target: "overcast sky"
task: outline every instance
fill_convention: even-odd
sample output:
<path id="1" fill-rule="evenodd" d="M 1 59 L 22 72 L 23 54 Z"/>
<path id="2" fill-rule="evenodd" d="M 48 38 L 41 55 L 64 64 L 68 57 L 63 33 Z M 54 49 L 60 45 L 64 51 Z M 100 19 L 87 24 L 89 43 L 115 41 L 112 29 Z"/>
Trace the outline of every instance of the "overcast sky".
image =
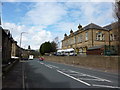
<path id="1" fill-rule="evenodd" d="M 28 32 L 23 34 L 22 43 L 22 47 L 25 48 L 27 48 L 29 44 L 30 45 L 32 49 L 39 49 L 39 48 L 41 44 L 42 43 L 46 41 L 51 41 L 56 37 L 58 36 L 59 37 L 59 41 L 63 40 L 64 36 L 65 33 L 69 34 L 69 32 L 72 28 L 74 32 L 75 31 L 77 30 L 77 27 L 80 23 L 83 27 L 91 23 L 94 23 L 98 25 L 103 26 L 107 25 L 115 21 L 113 15 L 113 2 L 99 2 L 95 2 L 95 0 L 91 0 L 93 2 L 88 2 L 77 0 L 76 1 L 72 0 L 70 1 L 64 0 L 60 2 L 60 1 L 53 0 L 48 2 L 43 2 L 44 0 L 41 2 L 35 2 L 36 0 L 32 0 L 33 2 L 23 2 L 20 0 L 17 3 L 16 0 L 4 0 L 2 7 L 2 25 L 4 29 L 9 29 L 12 34 L 13 37 L 18 43 L 19 46 L 20 38 L 20 33 L 23 32 Z"/>

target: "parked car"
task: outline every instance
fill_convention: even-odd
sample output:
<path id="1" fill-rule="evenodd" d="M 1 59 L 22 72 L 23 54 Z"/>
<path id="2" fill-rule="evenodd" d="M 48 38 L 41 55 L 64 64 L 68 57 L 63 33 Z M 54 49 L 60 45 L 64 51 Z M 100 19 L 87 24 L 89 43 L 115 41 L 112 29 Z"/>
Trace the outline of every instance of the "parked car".
<path id="1" fill-rule="evenodd" d="M 44 57 L 40 57 L 39 60 L 42 61 L 44 60 Z"/>

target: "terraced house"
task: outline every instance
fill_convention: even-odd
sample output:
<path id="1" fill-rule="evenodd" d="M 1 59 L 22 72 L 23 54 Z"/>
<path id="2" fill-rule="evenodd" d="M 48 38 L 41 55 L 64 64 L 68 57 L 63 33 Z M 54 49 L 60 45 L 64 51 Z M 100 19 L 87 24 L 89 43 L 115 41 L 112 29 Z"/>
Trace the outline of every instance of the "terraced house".
<path id="1" fill-rule="evenodd" d="M 117 27 L 117 22 L 113 23 L 109 25 L 102 27 L 93 23 L 91 23 L 88 25 L 84 27 L 82 27 L 79 23 L 78 30 L 74 32 L 73 32 L 72 28 L 70 31 L 70 35 L 64 34 L 64 40 L 62 40 L 62 49 L 74 48 L 78 54 L 82 54 L 83 56 L 83 54 L 87 55 L 85 54 L 100 55 L 110 54 L 117 55 L 118 53 L 118 48 L 119 44 L 118 37 L 119 39 L 117 32 L 118 28 Z"/>

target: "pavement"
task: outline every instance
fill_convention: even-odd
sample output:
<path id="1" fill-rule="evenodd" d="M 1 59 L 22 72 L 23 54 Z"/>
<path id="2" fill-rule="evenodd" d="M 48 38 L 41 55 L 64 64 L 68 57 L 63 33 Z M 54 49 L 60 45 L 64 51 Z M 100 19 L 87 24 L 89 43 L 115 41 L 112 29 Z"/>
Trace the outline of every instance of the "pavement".
<path id="1" fill-rule="evenodd" d="M 3 78 L 3 89 L 6 88 L 24 88 L 28 89 L 33 88 L 120 88 L 119 85 L 118 80 L 120 80 L 117 74 L 105 72 L 103 72 L 95 70 L 91 70 L 83 68 L 74 67 L 74 66 L 57 63 L 53 62 L 45 61 L 39 61 L 38 59 L 34 59 L 34 60 L 23 61 L 16 64 L 12 70 Z"/>
<path id="2" fill-rule="evenodd" d="M 23 84 L 22 86 L 22 62 L 19 62 L 15 64 L 12 68 L 6 75 L 2 77 L 2 86 L 3 90 L 5 88 L 22 88 Z"/>

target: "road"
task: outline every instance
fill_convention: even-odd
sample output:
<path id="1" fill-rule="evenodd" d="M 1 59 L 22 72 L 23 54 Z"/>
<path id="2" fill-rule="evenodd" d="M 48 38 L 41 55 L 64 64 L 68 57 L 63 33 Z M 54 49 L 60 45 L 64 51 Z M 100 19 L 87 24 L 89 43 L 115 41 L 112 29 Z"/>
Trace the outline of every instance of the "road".
<path id="1" fill-rule="evenodd" d="M 28 88 L 119 88 L 118 85 L 118 75 L 106 72 L 104 72 L 93 70 L 82 68 L 80 68 L 73 66 L 62 64 L 57 63 L 53 62 L 45 61 L 40 61 L 37 59 L 33 59 L 35 60 L 29 60 L 24 63 L 23 68 L 23 83 L 24 83 L 23 87 Z"/>

